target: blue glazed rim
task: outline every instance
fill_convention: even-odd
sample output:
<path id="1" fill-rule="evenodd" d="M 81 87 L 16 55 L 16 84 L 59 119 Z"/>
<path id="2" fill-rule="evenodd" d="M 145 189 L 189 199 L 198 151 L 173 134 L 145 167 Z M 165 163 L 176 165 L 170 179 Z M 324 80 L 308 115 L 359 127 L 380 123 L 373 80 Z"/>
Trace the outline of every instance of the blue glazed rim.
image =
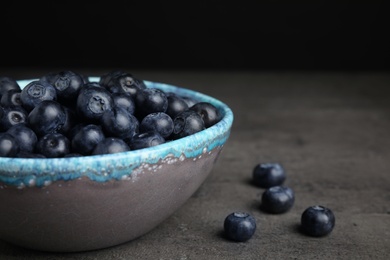
<path id="1" fill-rule="evenodd" d="M 19 188 L 30 187 L 42 187 L 47 186 L 57 181 L 68 181 L 85 177 L 97 182 L 106 182 L 112 180 L 121 180 L 131 176 L 132 173 L 142 165 L 153 165 L 168 157 L 182 160 L 186 158 L 193 158 L 205 153 L 210 153 L 214 149 L 223 146 L 229 137 L 234 116 L 232 111 L 226 104 L 215 98 L 199 92 L 185 88 L 165 83 L 144 80 L 148 88 L 158 88 L 168 92 L 174 92 L 182 96 L 193 98 L 198 101 L 208 102 L 216 106 L 222 117 L 218 123 L 198 133 L 153 147 L 121 153 L 100 155 L 95 155 L 80 157 L 58 158 L 12 158 L 0 157 L 0 188 L 4 185 L 15 186 Z M 17 81 L 21 88 L 22 88 L 34 79 Z M 89 77 L 89 81 L 98 81 L 100 77 Z"/>

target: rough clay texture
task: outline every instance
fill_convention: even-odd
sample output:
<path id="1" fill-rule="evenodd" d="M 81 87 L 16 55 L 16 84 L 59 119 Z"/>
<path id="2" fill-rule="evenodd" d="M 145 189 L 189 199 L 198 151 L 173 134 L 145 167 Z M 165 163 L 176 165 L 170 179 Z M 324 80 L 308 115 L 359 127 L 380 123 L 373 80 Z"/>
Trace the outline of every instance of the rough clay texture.
<path id="1" fill-rule="evenodd" d="M 390 73 L 262 72 L 233 72 L 209 71 L 203 72 L 179 71 L 132 71 L 134 75 L 150 80 L 174 84 L 197 90 L 216 97 L 229 105 L 235 116 L 231 135 L 222 152 L 214 169 L 199 190 L 174 214 L 151 232 L 133 241 L 106 249 L 80 253 L 61 254 L 38 252 L 16 247 L 0 241 L 0 259 L 76 259 L 81 260 L 104 259 L 387 259 L 390 253 Z M 249 180 L 255 163 L 277 161 L 283 164 L 287 172 L 286 184 L 295 190 L 296 197 L 295 204 L 289 212 L 281 215 L 266 214 L 259 210 L 262 189 L 252 186 Z M 320 203 L 332 209 L 336 217 L 336 225 L 331 235 L 321 238 L 312 238 L 299 233 L 300 217 L 305 208 Z M 238 210 L 250 212 L 257 220 L 257 230 L 252 239 L 243 243 L 236 243 L 225 240 L 222 232 L 223 220 L 230 213 Z M 6 71 L 1 74 L 24 78 L 41 75 L 42 71 Z M 100 75 L 103 71 L 83 71 L 93 75 Z"/>

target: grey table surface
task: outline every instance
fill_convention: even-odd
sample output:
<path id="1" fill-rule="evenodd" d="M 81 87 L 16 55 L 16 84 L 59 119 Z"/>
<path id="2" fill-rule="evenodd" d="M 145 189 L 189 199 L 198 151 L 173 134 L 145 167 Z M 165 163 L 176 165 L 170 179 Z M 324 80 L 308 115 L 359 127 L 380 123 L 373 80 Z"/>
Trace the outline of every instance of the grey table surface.
<path id="1" fill-rule="evenodd" d="M 168 83 L 196 90 L 215 97 L 229 105 L 234 113 L 234 122 L 230 136 L 213 171 L 195 194 L 176 212 L 156 228 L 138 239 L 109 248 L 94 251 L 62 254 L 32 251 L 0 241 L 0 259 L 80 259 L 84 260 L 101 259 L 390 259 L 390 72 L 248 71 L 132 70 L 126 70 L 143 79 Z M 261 162 L 279 162 L 286 168 L 287 176 L 285 184 L 294 189 L 296 198 L 293 208 L 287 213 L 278 215 L 266 214 L 259 209 L 263 190 L 250 184 L 253 166 Z M 332 233 L 325 237 L 317 238 L 308 237 L 299 232 L 300 215 L 306 207 L 319 204 L 331 208 L 336 216 L 336 225 Z M 257 224 L 256 232 L 250 240 L 241 243 L 231 242 L 223 237 L 223 220 L 232 211 L 247 211 L 255 217 Z M 0 74 L 22 79 L 38 77 L 49 71 L 42 69 L 1 69 Z M 98 76 L 112 70 L 108 69 L 73 69 L 85 75 Z"/>

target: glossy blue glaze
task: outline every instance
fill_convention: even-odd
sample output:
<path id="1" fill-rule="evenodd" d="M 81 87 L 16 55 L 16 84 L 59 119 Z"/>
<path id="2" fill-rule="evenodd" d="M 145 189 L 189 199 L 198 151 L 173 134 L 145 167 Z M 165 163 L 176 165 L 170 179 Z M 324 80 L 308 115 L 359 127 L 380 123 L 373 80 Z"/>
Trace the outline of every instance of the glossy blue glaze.
<path id="1" fill-rule="evenodd" d="M 40 187 L 49 185 L 57 181 L 69 181 L 84 177 L 87 177 L 93 181 L 102 182 L 113 180 L 120 180 L 129 177 L 134 171 L 142 166 L 148 165 L 152 165 L 171 158 L 176 161 L 180 161 L 186 158 L 194 158 L 206 153 L 212 152 L 215 148 L 219 148 L 223 146 L 229 137 L 231 128 L 233 121 L 233 114 L 230 108 L 222 102 L 214 98 L 198 92 L 184 88 L 158 82 L 144 81 L 148 87 L 158 88 L 168 92 L 174 92 L 182 96 L 190 97 L 200 101 L 209 102 L 218 108 L 219 111 L 223 116 L 222 120 L 213 126 L 207 129 L 187 137 L 172 141 L 153 147 L 121 153 L 79 157 L 42 159 L 38 158 L 0 158 L 0 185 L 4 185 L 15 186 L 20 188 L 27 187 Z M 32 80 L 22 80 L 17 82 L 22 88 Z M 90 81 L 98 81 L 99 77 L 89 77 Z"/>

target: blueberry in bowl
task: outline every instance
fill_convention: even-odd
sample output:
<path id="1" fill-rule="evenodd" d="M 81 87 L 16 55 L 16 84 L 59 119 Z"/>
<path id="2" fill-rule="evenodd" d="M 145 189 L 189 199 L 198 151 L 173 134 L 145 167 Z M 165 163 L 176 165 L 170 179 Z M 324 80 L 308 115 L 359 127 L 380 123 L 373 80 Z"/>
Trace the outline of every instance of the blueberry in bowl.
<path id="1" fill-rule="evenodd" d="M 63 89 L 67 81 L 60 82 L 52 79 L 68 77 L 79 79 L 74 72 L 43 75 L 40 79 L 26 79 L 13 82 L 11 78 L 0 82 L 0 89 L 6 90 L 10 88 L 22 91 L 31 82 L 37 85 L 37 99 L 24 99 L 27 109 L 12 109 L 23 120 L 10 122 L 6 106 L 1 108 L 0 121 L 5 123 L 0 132 L 1 141 L 0 172 L 0 203 L 3 208 L 0 218 L 0 240 L 31 249 L 55 252 L 76 252 L 100 249 L 131 241 L 149 232 L 178 210 L 206 179 L 214 166 L 229 137 L 233 120 L 233 113 L 226 104 L 215 98 L 193 90 L 165 83 L 142 80 L 127 72 L 115 71 L 99 76 L 90 76 L 82 83 L 77 79 L 77 88 L 71 88 L 72 99 L 66 98 Z M 195 116 L 196 110 L 177 111 L 178 119 L 166 120 L 168 93 L 174 93 L 190 103 L 207 102 L 216 108 L 218 119 L 212 126 L 207 127 L 198 120 L 208 115 Z M 148 113 L 156 113 L 161 116 L 150 120 L 151 125 L 140 124 Z M 56 81 L 56 94 L 52 93 L 53 88 L 49 87 L 50 96 L 46 99 L 45 88 Z M 126 95 L 122 102 L 115 102 L 117 94 Z M 144 109 L 136 111 L 140 102 L 145 105 Z M 136 119 L 125 115 L 125 110 L 133 114 Z M 126 109 L 117 108 L 125 103 Z M 133 100 L 135 106 L 129 109 Z"/>

